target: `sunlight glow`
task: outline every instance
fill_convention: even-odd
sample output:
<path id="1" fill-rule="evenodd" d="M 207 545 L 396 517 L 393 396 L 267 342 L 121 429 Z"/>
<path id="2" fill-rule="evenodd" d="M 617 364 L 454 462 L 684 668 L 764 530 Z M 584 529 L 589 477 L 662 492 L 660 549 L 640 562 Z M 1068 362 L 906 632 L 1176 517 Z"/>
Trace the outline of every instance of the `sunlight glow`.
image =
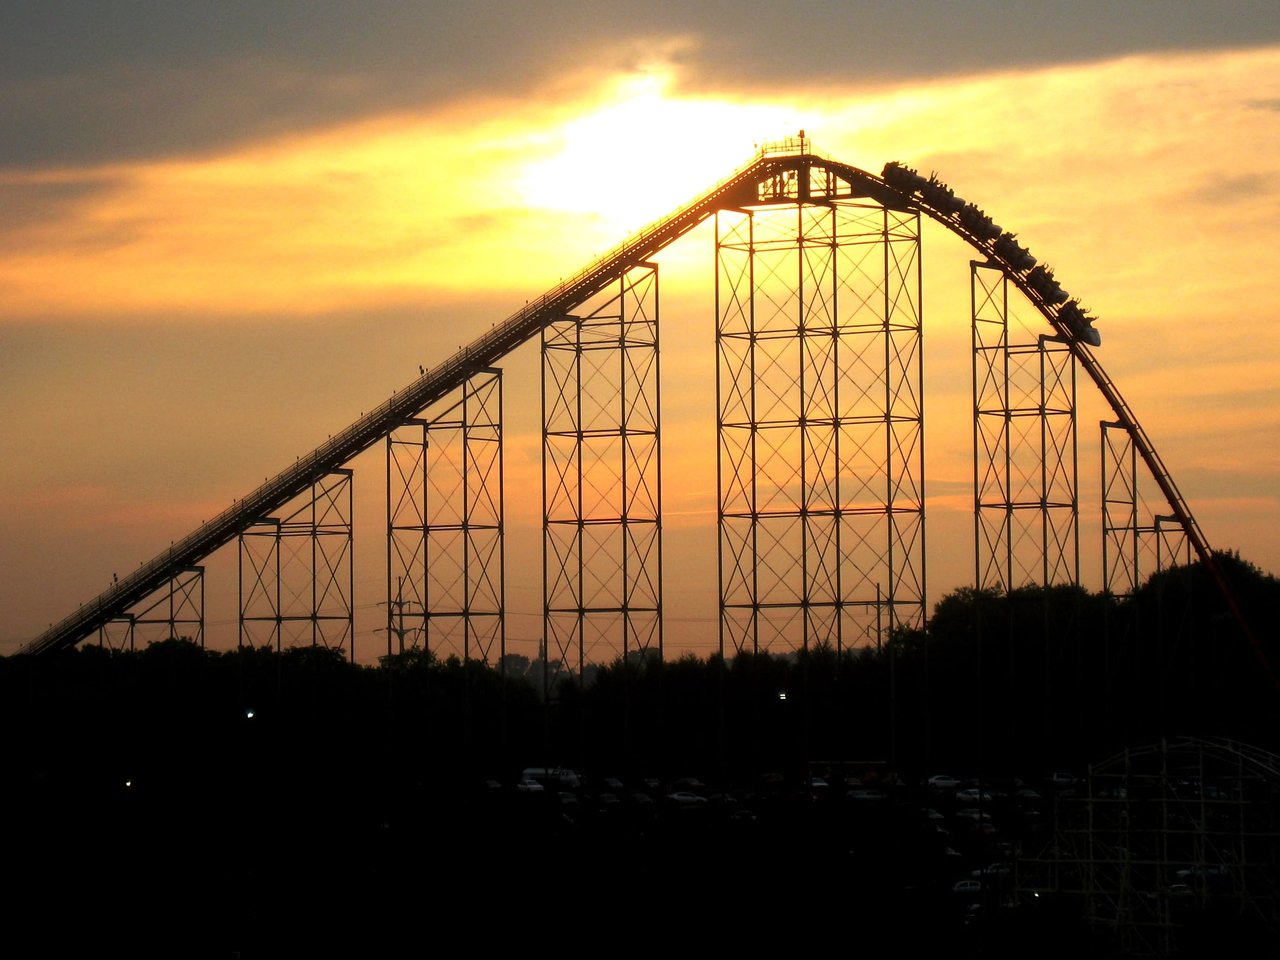
<path id="1" fill-rule="evenodd" d="M 1280 49 L 1196 57 L 1137 57 L 1079 67 L 938 81 L 907 88 L 688 94 L 679 89 L 677 68 L 665 61 L 579 83 L 569 95 L 477 99 L 244 145 L 217 155 L 40 173 L 51 189 L 82 191 L 45 218 L 0 230 L 0 301 L 11 318 L 57 315 L 84 320 L 128 312 L 173 315 L 296 315 L 440 295 L 533 295 L 751 161 L 758 144 L 807 130 L 818 151 L 875 171 L 889 158 L 940 171 L 959 193 L 981 204 L 999 202 L 998 216 L 1065 276 L 1090 278 L 1091 289 L 1079 291 L 1103 316 L 1120 308 L 1150 315 L 1169 303 L 1223 311 L 1218 277 L 1241 261 L 1242 250 L 1272 249 L 1280 228 L 1253 203 L 1280 146 L 1274 103 L 1280 103 Z M 1240 301 L 1256 302 L 1269 274 L 1260 270 L 1237 277 Z M 1029 136 L 1027 117 L 1052 117 L 1053 136 Z M 1174 267 L 1188 249 L 1209 268 L 1201 275 Z M 1170 83 L 1182 91 L 1177 109 L 1160 109 Z M 22 187 L 31 174 L 0 173 L 0 186 Z M 1099 150 L 1100 143 L 1134 145 L 1123 150 Z"/>
<path id="2" fill-rule="evenodd" d="M 772 104 L 676 96 L 672 91 L 676 77 L 669 66 L 616 80 L 604 102 L 585 115 L 568 121 L 555 136 L 559 147 L 553 155 L 529 166 L 517 183 L 524 202 L 533 207 L 596 215 L 613 231 L 635 231 L 691 199 L 750 160 L 761 142 L 791 136 L 817 116 Z"/>

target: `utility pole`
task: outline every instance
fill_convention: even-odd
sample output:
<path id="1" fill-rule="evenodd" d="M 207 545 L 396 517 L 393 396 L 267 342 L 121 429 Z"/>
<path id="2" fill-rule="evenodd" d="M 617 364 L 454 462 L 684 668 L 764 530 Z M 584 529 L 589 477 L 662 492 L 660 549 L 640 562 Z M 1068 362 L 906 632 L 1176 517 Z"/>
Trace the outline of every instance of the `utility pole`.
<path id="1" fill-rule="evenodd" d="M 394 618 L 397 624 L 388 630 L 388 656 L 392 655 L 391 644 L 391 634 L 394 633 L 398 639 L 399 653 L 404 654 L 404 640 L 406 632 L 404 617 L 405 613 L 405 608 L 408 602 L 403 599 L 403 577 L 399 577 L 398 581 L 396 598 L 391 604 L 394 610 Z"/>

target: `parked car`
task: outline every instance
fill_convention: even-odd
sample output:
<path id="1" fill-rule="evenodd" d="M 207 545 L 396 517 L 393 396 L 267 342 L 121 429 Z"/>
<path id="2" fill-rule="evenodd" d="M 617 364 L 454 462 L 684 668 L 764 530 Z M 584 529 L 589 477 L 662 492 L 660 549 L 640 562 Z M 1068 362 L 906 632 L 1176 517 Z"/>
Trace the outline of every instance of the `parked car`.
<path id="1" fill-rule="evenodd" d="M 667 800 L 679 806 L 691 806 L 708 803 L 707 799 L 700 795 L 687 791 L 675 791 L 667 795 Z"/>
<path id="2" fill-rule="evenodd" d="M 931 776 L 927 779 L 927 785 L 934 789 L 954 789 L 960 786 L 961 782 L 956 778 L 940 774 Z"/>
<path id="3" fill-rule="evenodd" d="M 654 806 L 654 802 L 652 798 L 648 793 L 641 791 L 634 791 L 627 798 L 628 802 L 634 807 L 645 810 L 649 810 Z"/>
<path id="4" fill-rule="evenodd" d="M 846 795 L 846 798 L 853 801 L 876 802 L 887 800 L 889 796 L 882 790 L 870 788 L 851 789 Z"/>
<path id="5" fill-rule="evenodd" d="M 1009 863 L 1001 862 L 997 862 L 985 866 L 972 871 L 971 876 L 975 878 L 980 878 L 1002 876 L 1007 875 L 1012 872 L 1012 867 Z"/>

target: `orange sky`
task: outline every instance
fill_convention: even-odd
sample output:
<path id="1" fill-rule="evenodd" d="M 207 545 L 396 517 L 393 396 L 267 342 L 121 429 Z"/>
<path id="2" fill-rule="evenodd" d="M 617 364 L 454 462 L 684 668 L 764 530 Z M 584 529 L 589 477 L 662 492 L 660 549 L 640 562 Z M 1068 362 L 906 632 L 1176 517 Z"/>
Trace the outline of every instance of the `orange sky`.
<path id="1" fill-rule="evenodd" d="M 1019 236 L 1099 318 L 1102 360 L 1152 437 L 1212 543 L 1280 571 L 1280 357 L 1269 289 L 1280 265 L 1280 45 L 1210 51 L 1132 53 L 1101 61 L 1037 65 L 928 78 L 835 83 L 826 77 L 752 84 L 688 76 L 679 38 L 656 43 L 624 67 L 578 70 L 522 88 L 480 90 L 163 155 L 86 157 L 0 167 L 0 194 L 14 213 L 0 231 L 0 384 L 5 406 L 0 473 L 0 654 L 19 644 L 337 430 L 536 294 L 749 160 L 757 143 L 807 130 L 817 151 L 875 172 L 891 159 L 937 174 Z M 707 381 L 711 352 L 710 239 L 702 229 L 663 254 L 669 604 L 679 637 L 713 637 L 715 600 L 671 571 L 714 554 L 713 415 Z M 969 575 L 947 555 L 966 555 L 968 457 L 967 250 L 932 228 L 925 234 L 931 601 Z M 528 558 L 536 555 L 538 425 L 518 399 L 536 395 L 537 354 L 526 348 L 507 365 L 511 649 L 525 653 L 537 634 L 538 582 Z M 358 644 L 372 645 L 382 587 L 378 479 L 356 508 L 372 523 L 357 581 Z M 1081 381 L 1081 491 L 1095 489 L 1097 401 Z M 1096 533 L 1096 499 L 1082 501 L 1082 531 Z M 1085 541 L 1083 563 L 1096 588 L 1096 539 Z"/>

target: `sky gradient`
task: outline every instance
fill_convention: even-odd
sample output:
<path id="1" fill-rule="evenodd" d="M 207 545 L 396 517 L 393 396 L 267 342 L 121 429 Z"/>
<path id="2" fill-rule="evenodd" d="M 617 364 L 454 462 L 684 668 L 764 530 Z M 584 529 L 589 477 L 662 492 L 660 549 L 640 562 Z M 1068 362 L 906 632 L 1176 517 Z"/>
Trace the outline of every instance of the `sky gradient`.
<path id="1" fill-rule="evenodd" d="M 807 130 L 817 151 L 875 172 L 892 159 L 938 175 L 1017 234 L 1099 318 L 1101 358 L 1163 456 L 1211 542 L 1274 572 L 1280 568 L 1280 361 L 1270 286 L 1280 271 L 1280 14 L 1273 3 L 1079 3 L 1043 8 L 1001 3 L 945 4 L 791 4 L 782 23 L 775 4 L 630 5 L 408 4 L 17 3 L 0 16 L 0 394 L 5 414 L 0 431 L 0 654 L 8 652 L 374 405 L 544 289 L 751 159 L 757 144 Z M 672 648 L 704 649 L 716 599 L 681 585 L 678 570 L 714 552 L 713 416 L 709 237 L 703 229 L 663 254 L 668 577 Z M 967 249 L 940 230 L 924 234 L 931 600 L 965 581 L 969 501 Z M 511 648 L 534 640 L 538 599 L 530 558 L 536 556 L 538 424 L 519 409 L 536 376 L 536 353 L 524 349 L 507 368 Z M 1096 464 L 1083 448 L 1103 414 L 1082 381 L 1080 402 L 1082 530 L 1096 525 Z M 372 624 L 384 589 L 375 558 L 357 570 L 357 601 Z M 356 511 L 376 524 L 381 504 L 373 478 Z"/>

